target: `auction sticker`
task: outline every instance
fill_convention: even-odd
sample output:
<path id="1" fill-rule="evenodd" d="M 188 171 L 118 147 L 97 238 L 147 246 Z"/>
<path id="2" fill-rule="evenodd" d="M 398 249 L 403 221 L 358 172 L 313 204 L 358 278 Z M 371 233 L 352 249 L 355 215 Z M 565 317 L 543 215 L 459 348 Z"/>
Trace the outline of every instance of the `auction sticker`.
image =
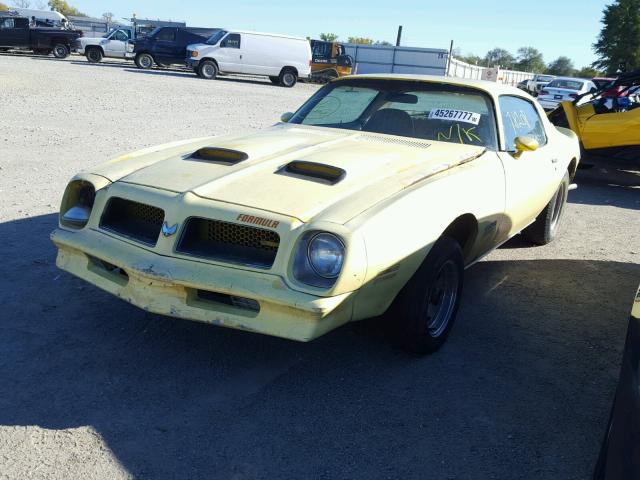
<path id="1" fill-rule="evenodd" d="M 435 108 L 431 110 L 428 117 L 430 119 L 437 119 L 469 123 L 474 125 L 478 125 L 482 116 L 478 113 L 454 109 Z"/>

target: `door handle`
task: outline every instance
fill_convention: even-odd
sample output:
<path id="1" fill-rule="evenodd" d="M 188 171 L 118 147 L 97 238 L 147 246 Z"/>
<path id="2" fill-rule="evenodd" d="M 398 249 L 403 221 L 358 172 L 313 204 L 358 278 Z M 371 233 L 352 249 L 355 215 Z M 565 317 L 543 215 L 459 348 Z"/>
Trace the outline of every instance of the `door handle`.
<path id="1" fill-rule="evenodd" d="M 244 57 L 241 55 L 238 57 L 241 59 Z"/>
<path id="2" fill-rule="evenodd" d="M 558 159 L 557 158 L 553 158 L 552 157 L 551 162 L 555 164 L 556 163 L 558 163 Z"/>

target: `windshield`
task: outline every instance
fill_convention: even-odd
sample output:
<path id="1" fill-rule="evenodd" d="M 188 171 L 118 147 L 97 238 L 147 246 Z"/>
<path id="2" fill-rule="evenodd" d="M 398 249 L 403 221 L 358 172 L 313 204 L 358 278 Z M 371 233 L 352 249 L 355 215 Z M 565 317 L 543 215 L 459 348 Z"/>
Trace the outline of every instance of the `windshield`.
<path id="1" fill-rule="evenodd" d="M 538 81 L 545 82 L 549 82 L 553 80 L 553 78 L 552 76 L 548 76 L 540 75 L 542 76 L 538 76 Z"/>
<path id="2" fill-rule="evenodd" d="M 470 88 L 445 84 L 389 80 L 353 79 L 332 83 L 322 88 L 295 113 L 289 123 L 371 132 L 430 140 L 481 146 L 496 149 L 496 124 L 493 106 L 488 96 L 481 91 Z"/>
<path id="3" fill-rule="evenodd" d="M 109 31 L 104 35 L 103 34 L 102 38 L 107 38 L 114 33 L 117 29 L 113 29 Z"/>
<path id="4" fill-rule="evenodd" d="M 227 33 L 227 32 L 223 30 L 219 30 L 210 37 L 208 39 L 205 43 L 210 45 L 214 45 L 218 43 Z"/>
<path id="5" fill-rule="evenodd" d="M 546 86 L 552 88 L 560 88 L 573 90 L 580 91 L 584 83 L 585 82 L 570 80 L 560 80 L 556 79 Z"/>

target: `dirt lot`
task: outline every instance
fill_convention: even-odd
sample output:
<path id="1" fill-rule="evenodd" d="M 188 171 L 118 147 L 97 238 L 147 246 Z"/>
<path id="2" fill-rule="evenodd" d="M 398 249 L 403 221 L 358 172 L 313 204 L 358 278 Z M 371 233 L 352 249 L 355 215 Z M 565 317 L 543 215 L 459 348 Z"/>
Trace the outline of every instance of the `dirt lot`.
<path id="1" fill-rule="evenodd" d="M 563 237 L 548 247 L 531 248 L 517 238 L 468 271 L 463 304 L 449 343 L 435 356 L 417 359 L 391 348 L 371 322 L 348 325 L 308 345 L 151 315 L 113 298 L 55 268 L 55 251 L 47 236 L 55 226 L 58 203 L 65 184 L 75 172 L 122 153 L 171 140 L 255 129 L 274 123 L 281 112 L 293 109 L 317 87 L 302 84 L 288 91 L 263 81 L 232 79 L 208 82 L 176 70 L 141 71 L 117 62 L 92 65 L 77 57 L 62 61 L 41 57 L 0 55 L 0 225 L 2 272 L 0 283 L 0 478 L 282 478 L 587 479 L 593 467 L 611 404 L 630 304 L 640 279 L 640 182 L 636 174 L 580 171 L 578 190 L 570 193 Z"/>

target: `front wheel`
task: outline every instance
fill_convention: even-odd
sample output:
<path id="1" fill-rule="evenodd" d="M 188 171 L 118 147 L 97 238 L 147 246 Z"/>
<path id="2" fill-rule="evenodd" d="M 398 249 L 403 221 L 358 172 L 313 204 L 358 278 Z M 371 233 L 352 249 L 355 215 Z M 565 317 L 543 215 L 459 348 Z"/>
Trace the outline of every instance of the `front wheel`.
<path id="1" fill-rule="evenodd" d="M 102 51 L 98 48 L 91 48 L 86 51 L 85 55 L 88 61 L 92 63 L 97 63 L 101 61 L 103 57 Z"/>
<path id="2" fill-rule="evenodd" d="M 69 48 L 65 45 L 63 44 L 55 44 L 53 48 L 53 55 L 57 58 L 61 59 L 65 58 L 69 56 L 70 52 Z"/>
<path id="3" fill-rule="evenodd" d="M 205 79 L 215 79 L 218 73 L 218 68 L 215 62 L 208 60 L 204 60 L 199 64 L 198 69 L 198 77 Z"/>
<path id="4" fill-rule="evenodd" d="M 566 172 L 556 192 L 551 200 L 532 224 L 522 231 L 523 236 L 533 243 L 539 245 L 546 245 L 555 239 L 558 235 L 560 224 L 564 211 L 568 195 L 570 181 L 568 172 Z"/>
<path id="5" fill-rule="evenodd" d="M 279 83 L 284 87 L 290 88 L 294 86 L 297 81 L 297 77 L 294 71 L 290 69 L 284 69 L 279 76 Z"/>
<path id="6" fill-rule="evenodd" d="M 436 241 L 425 260 L 394 301 L 387 315 L 387 320 L 395 337 L 403 348 L 422 355 L 433 353 L 440 348 L 449 335 L 457 313 L 462 292 L 464 271 L 464 261 L 462 251 L 458 243 L 450 237 L 444 236 Z"/>
<path id="7" fill-rule="evenodd" d="M 137 67 L 141 69 L 149 69 L 153 67 L 154 61 L 153 57 L 150 54 L 146 53 L 141 53 L 136 56 L 134 61 Z"/>

